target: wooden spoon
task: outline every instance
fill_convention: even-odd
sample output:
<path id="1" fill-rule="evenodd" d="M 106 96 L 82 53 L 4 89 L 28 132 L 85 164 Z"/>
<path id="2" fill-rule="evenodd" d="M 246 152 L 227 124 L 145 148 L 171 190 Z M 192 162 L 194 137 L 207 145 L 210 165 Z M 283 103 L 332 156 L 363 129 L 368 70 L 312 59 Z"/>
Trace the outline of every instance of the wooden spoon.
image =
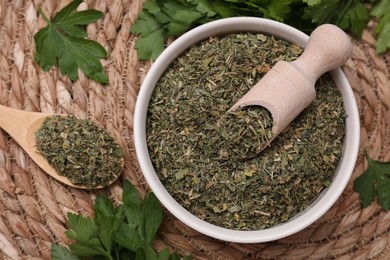
<path id="1" fill-rule="evenodd" d="M 57 172 L 41 154 L 36 149 L 36 143 L 35 134 L 42 125 L 45 119 L 54 115 L 54 114 L 21 111 L 3 106 L 0 105 L 0 127 L 8 133 L 24 150 L 37 165 L 48 174 L 57 180 L 67 185 L 78 188 L 87 189 L 85 186 L 79 186 L 72 183 L 65 177 L 58 174 Z M 105 186 L 99 186 L 94 189 L 104 188 Z M 115 180 L 115 179 L 108 184 L 106 186 L 112 184 Z"/>
<path id="2" fill-rule="evenodd" d="M 269 110 L 273 118 L 273 128 L 272 126 L 273 139 L 287 127 L 296 116 L 300 113 L 314 100 L 316 95 L 315 88 L 315 83 L 318 78 L 326 72 L 339 67 L 347 61 L 352 56 L 352 44 L 349 37 L 339 27 L 329 24 L 325 24 L 316 28 L 312 33 L 302 55 L 293 62 L 280 61 L 275 64 L 270 71 L 240 99 L 232 106 L 230 110 L 234 110 L 241 107 L 252 105 L 257 105 L 262 106 Z"/>

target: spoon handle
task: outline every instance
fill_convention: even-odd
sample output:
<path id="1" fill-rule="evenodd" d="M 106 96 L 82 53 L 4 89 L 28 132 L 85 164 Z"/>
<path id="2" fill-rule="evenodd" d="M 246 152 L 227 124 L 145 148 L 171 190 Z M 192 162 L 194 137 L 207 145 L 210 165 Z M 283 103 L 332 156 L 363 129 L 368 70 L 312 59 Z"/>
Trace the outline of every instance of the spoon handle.
<path id="1" fill-rule="evenodd" d="M 305 75 L 314 86 L 315 82 L 320 76 L 326 72 L 337 68 L 344 64 L 352 55 L 352 44 L 348 35 L 343 30 L 336 26 L 331 24 L 324 24 L 315 29 L 310 36 L 308 43 L 300 57 L 291 63 L 295 67 L 304 75 Z"/>
<path id="2" fill-rule="evenodd" d="M 17 141 L 22 141 L 20 137 L 25 135 L 27 133 L 26 129 L 30 129 L 31 126 L 35 125 L 35 122 L 39 121 L 38 126 L 47 115 L 47 114 L 35 112 L 29 112 L 15 109 L 0 105 L 0 127 L 4 130 L 10 135 Z"/>

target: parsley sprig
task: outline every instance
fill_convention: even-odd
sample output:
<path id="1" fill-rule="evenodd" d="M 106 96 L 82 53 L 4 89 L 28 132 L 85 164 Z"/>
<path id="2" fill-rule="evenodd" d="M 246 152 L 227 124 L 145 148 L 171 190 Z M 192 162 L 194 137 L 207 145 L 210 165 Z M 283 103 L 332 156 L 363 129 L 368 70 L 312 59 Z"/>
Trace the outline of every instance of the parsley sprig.
<path id="1" fill-rule="evenodd" d="M 74 0 L 62 9 L 50 20 L 46 17 L 44 13 L 40 10 L 41 15 L 48 25 L 40 30 L 34 36 L 36 47 L 35 61 L 46 71 L 50 70 L 54 66 L 58 66 L 62 75 L 68 75 L 71 80 L 76 80 L 78 77 L 78 67 L 88 76 L 101 83 L 107 83 L 108 79 L 104 71 L 99 59 L 107 57 L 107 52 L 100 44 L 93 40 L 85 39 L 88 36 L 83 26 L 87 25 L 96 21 L 104 15 L 96 10 L 87 10 L 74 12 L 83 0 Z"/>
<path id="2" fill-rule="evenodd" d="M 383 162 L 374 160 L 367 155 L 366 156 L 368 163 L 367 169 L 354 181 L 354 190 L 359 193 L 360 200 L 363 207 L 366 207 L 370 205 L 374 202 L 375 198 L 377 198 L 379 204 L 383 210 L 390 210 L 390 162 Z"/>
<path id="3" fill-rule="evenodd" d="M 137 190 L 129 181 L 125 181 L 123 185 L 123 203 L 115 207 L 111 200 L 101 195 L 97 196 L 94 206 L 95 217 L 93 218 L 83 216 L 80 214 L 69 213 L 67 224 L 68 229 L 65 234 L 75 241 L 68 249 L 57 244 L 52 244 L 51 255 L 53 260 L 69 260 L 82 259 L 90 257 L 112 260 L 117 259 L 158 260 L 178 260 L 182 258 L 176 253 L 170 253 L 167 247 L 158 253 L 152 248 L 152 242 L 161 224 L 163 217 L 163 211 L 156 197 L 153 193 L 149 193 L 142 202 L 139 194 Z M 192 259 L 188 256 L 182 259 L 186 260 Z"/>
<path id="4" fill-rule="evenodd" d="M 376 50 L 379 54 L 390 48 L 390 1 L 386 0 L 285 0 L 275 1 L 217 0 L 213 1 L 207 0 L 147 0 L 144 5 L 143 9 L 130 31 L 140 36 L 136 43 L 136 48 L 140 59 L 156 59 L 164 48 L 164 44 L 169 37 L 177 37 L 194 27 L 217 19 L 236 16 L 250 16 L 267 18 L 283 22 L 293 26 L 309 34 L 317 26 L 324 23 L 332 23 L 360 38 L 367 24 L 373 17 L 378 21 L 378 26 L 374 29 L 377 35 Z"/>

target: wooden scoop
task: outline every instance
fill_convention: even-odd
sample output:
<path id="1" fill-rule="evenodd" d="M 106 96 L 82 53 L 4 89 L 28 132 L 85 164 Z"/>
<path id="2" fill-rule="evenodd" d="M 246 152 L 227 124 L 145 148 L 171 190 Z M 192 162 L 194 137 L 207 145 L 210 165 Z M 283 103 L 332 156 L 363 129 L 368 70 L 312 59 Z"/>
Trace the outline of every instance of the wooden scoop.
<path id="1" fill-rule="evenodd" d="M 3 106 L 0 105 L 0 127 L 6 131 L 25 151 L 38 166 L 48 174 L 57 180 L 67 185 L 78 188 L 87 189 L 87 187 L 82 186 L 78 186 L 70 182 L 68 178 L 60 175 L 57 172 L 48 162 L 36 149 L 36 143 L 35 134 L 42 125 L 43 121 L 48 117 L 55 115 L 52 114 L 33 112 L 28 112 L 14 109 Z M 103 188 L 105 186 L 99 186 L 95 189 Z M 112 180 L 107 186 L 113 182 L 116 180 Z"/>
<path id="2" fill-rule="evenodd" d="M 275 64 L 269 72 L 240 99 L 232 106 L 230 110 L 234 110 L 240 107 L 252 105 L 257 105 L 262 106 L 269 110 L 273 118 L 273 124 L 272 131 L 274 138 L 286 128 L 296 116 L 300 113 L 314 100 L 316 95 L 315 88 L 315 83 L 318 78 L 326 72 L 339 67 L 347 61 L 352 56 L 352 44 L 348 36 L 339 27 L 329 24 L 318 26 L 311 34 L 308 43 L 300 57 L 293 62 L 280 61 Z"/>

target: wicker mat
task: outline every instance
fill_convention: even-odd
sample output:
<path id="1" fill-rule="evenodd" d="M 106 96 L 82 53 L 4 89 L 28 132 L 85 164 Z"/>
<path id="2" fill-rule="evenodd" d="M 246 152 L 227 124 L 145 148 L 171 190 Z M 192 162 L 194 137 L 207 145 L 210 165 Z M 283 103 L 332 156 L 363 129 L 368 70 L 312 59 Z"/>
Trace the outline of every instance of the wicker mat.
<path id="1" fill-rule="evenodd" d="M 44 73 L 33 61 L 35 50 L 33 35 L 45 24 L 38 14 L 39 6 L 46 14 L 51 15 L 63 7 L 70 0 L 0 0 L 0 104 L 21 110 L 64 113 L 90 118 L 103 124 L 117 139 L 126 150 L 124 171 L 120 179 L 109 188 L 97 192 L 107 195 L 116 202 L 120 202 L 122 193 L 121 180 L 129 179 L 144 193 L 149 189 L 138 167 L 132 140 L 133 114 L 139 86 L 150 66 L 149 62 L 139 62 L 134 48 L 135 38 L 128 31 L 142 8 L 142 0 L 87 0 L 79 9 L 94 8 L 104 12 L 104 18 L 87 28 L 91 38 L 100 42 L 109 51 L 109 57 L 103 62 L 110 81 L 109 86 L 102 86 L 82 75 L 73 83 L 66 77 L 62 77 L 56 68 Z M 390 258 L 390 213 L 382 211 L 376 204 L 364 209 L 360 205 L 357 194 L 352 191 L 352 181 L 362 173 L 367 164 L 360 155 L 353 176 L 348 186 L 339 200 L 322 218 L 298 234 L 275 242 L 255 244 L 242 244 L 228 243 L 210 238 L 191 229 L 167 213 L 154 245 L 156 249 L 168 247 L 184 255 L 192 253 L 195 259 L 240 259 L 263 258 L 294 259 L 310 258 L 315 259 L 332 258 L 343 259 Z M 51 242 L 71 243 L 64 234 L 67 211 L 91 215 L 95 193 L 67 187 L 49 177 L 36 166 L 19 146 L 4 131 L 0 130 L 0 259 L 49 259 Z M 380 56 L 375 55 L 373 31 L 368 26 L 361 41 L 354 40 L 353 58 L 343 67 L 357 97 L 361 118 L 361 150 L 366 149 L 374 159 L 390 160 L 390 53 Z"/>

